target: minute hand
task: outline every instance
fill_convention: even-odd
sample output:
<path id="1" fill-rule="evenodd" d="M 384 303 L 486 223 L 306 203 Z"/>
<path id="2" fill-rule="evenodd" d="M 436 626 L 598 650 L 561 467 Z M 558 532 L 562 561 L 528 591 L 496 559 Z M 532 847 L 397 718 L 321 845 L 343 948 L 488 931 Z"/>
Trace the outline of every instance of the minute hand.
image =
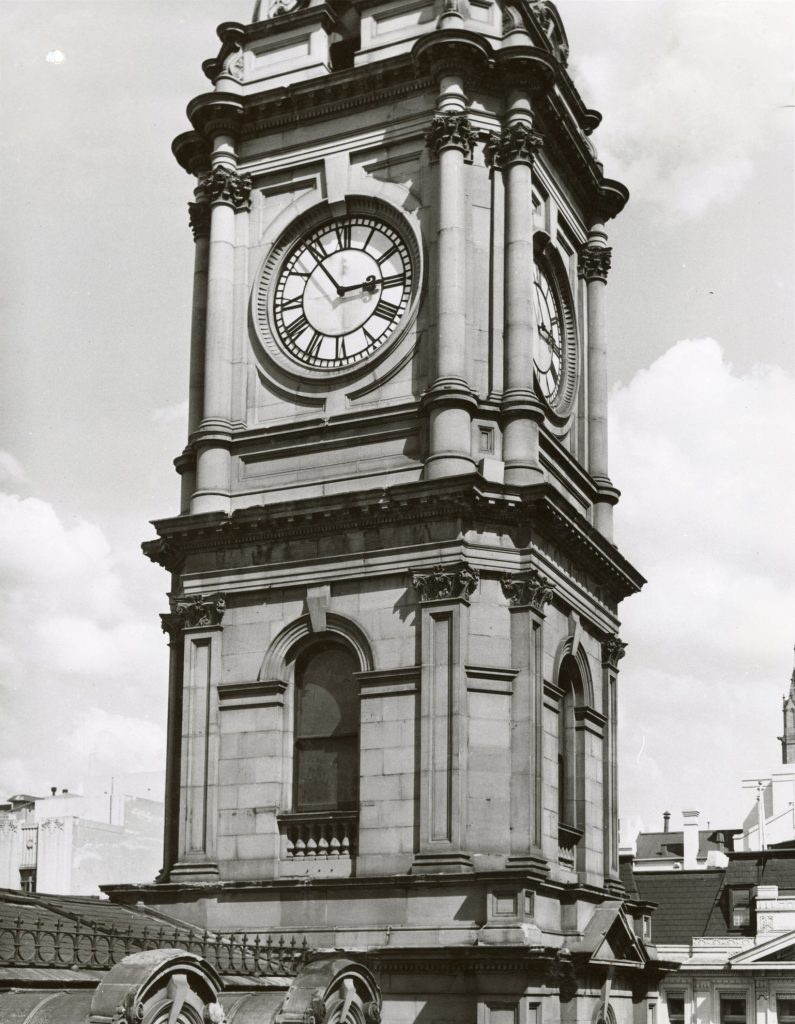
<path id="1" fill-rule="evenodd" d="M 317 265 L 324 273 L 332 283 L 338 295 L 342 296 L 347 289 L 345 289 L 337 283 L 326 267 L 323 262 L 318 262 Z"/>
<path id="2" fill-rule="evenodd" d="M 346 285 L 339 288 L 339 295 L 359 289 L 362 289 L 368 292 L 373 292 L 376 290 L 378 283 L 374 275 L 368 275 L 364 282 L 362 282 L 352 285 Z"/>

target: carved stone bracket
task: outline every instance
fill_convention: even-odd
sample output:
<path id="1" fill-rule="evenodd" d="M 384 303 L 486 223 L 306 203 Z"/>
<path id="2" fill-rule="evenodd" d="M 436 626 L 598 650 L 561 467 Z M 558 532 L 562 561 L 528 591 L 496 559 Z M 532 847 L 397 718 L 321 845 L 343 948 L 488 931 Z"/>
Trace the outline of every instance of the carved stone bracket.
<path id="1" fill-rule="evenodd" d="M 587 245 L 579 250 L 578 259 L 578 276 L 589 282 L 595 280 L 606 282 L 608 273 L 611 265 L 612 247 L 598 247 Z"/>
<path id="2" fill-rule="evenodd" d="M 528 125 L 523 123 L 517 123 L 504 129 L 501 134 L 492 133 L 486 143 L 484 151 L 487 164 L 497 170 L 502 170 L 516 163 L 524 163 L 532 166 L 536 155 L 543 142 L 543 137 Z"/>
<path id="3" fill-rule="evenodd" d="M 624 656 L 627 644 L 621 640 L 616 634 L 612 634 L 605 639 L 602 644 L 602 653 L 603 663 L 616 671 L 618 670 L 618 663 Z"/>
<path id="4" fill-rule="evenodd" d="M 252 182 L 250 175 L 241 175 L 229 168 L 222 166 L 215 168 L 201 180 L 200 186 L 207 195 L 211 203 L 222 202 L 228 203 L 238 210 L 248 210 L 250 205 L 250 197 Z"/>
<path id="5" fill-rule="evenodd" d="M 544 606 L 552 602 L 555 592 L 554 587 L 549 580 L 536 570 L 532 568 L 527 574 L 504 576 L 501 580 L 501 584 L 504 594 L 508 599 L 511 606 L 529 606 L 538 613 L 543 613 Z"/>
<path id="6" fill-rule="evenodd" d="M 188 203 L 190 227 L 193 233 L 194 241 L 199 238 L 208 236 L 210 231 L 211 208 L 208 202 L 197 201 Z"/>
<path id="7" fill-rule="evenodd" d="M 426 574 L 415 573 L 412 578 L 412 582 L 422 602 L 435 600 L 469 598 L 476 588 L 479 582 L 479 571 L 462 562 L 455 566 L 447 566 L 439 565 Z"/>
<path id="8" fill-rule="evenodd" d="M 161 616 L 162 629 L 172 637 L 172 631 L 194 627 L 210 627 L 220 625 L 226 606 L 224 594 L 215 594 L 209 596 L 197 595 L 190 598 L 178 598 L 174 603 L 174 608 L 170 614 Z"/>
<path id="9" fill-rule="evenodd" d="M 455 114 L 449 113 L 435 115 L 425 137 L 426 143 L 431 151 L 434 158 L 438 158 L 440 152 L 446 148 L 456 148 L 464 152 L 466 156 L 471 156 L 474 149 L 476 137 L 476 132 L 466 114 Z"/>

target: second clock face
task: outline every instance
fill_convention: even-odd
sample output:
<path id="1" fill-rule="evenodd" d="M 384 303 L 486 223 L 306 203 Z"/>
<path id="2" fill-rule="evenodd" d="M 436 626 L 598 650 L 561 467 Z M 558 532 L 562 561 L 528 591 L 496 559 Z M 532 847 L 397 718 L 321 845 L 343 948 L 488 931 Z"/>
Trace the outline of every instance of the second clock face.
<path id="1" fill-rule="evenodd" d="M 347 215 L 325 221 L 292 244 L 275 277 L 272 299 L 273 322 L 280 342 L 293 358 L 311 367 L 324 368 L 344 367 L 361 361 L 383 346 L 394 334 L 402 320 L 413 292 L 413 266 L 409 248 L 399 232 L 380 218 L 363 215 Z"/>
<path id="2" fill-rule="evenodd" d="M 537 330 L 537 340 L 534 362 L 536 375 L 543 397 L 550 406 L 555 406 L 563 384 L 565 368 L 564 364 L 565 354 L 560 308 L 547 275 L 536 263 L 534 267 L 534 289 Z"/>

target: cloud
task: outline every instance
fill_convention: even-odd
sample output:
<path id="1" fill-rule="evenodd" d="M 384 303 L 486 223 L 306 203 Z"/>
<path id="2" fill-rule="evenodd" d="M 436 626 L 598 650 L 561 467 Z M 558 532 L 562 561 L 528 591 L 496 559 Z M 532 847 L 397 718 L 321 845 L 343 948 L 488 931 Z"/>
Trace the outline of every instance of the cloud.
<path id="1" fill-rule="evenodd" d="M 4 741 L 0 759 L 0 797 L 12 791 L 35 791 L 53 782 L 75 788 L 90 769 L 110 763 L 115 748 L 120 763 L 142 770 L 162 770 L 167 650 L 157 624 L 155 596 L 144 572 L 128 571 L 137 537 L 112 545 L 97 525 L 77 517 L 66 523 L 47 502 L 37 498 L 0 493 L 0 534 L 5 542 L 0 548 L 0 615 L 3 637 L 0 647 L 0 694 L 4 715 Z"/>
<path id="2" fill-rule="evenodd" d="M 24 469 L 18 460 L 11 453 L 4 451 L 0 451 L 0 484 L 14 484 L 23 482 L 27 480 L 27 475 Z"/>
<path id="3" fill-rule="evenodd" d="M 779 697 L 788 685 L 795 628 L 795 561 L 791 525 L 795 486 L 791 472 L 791 411 L 795 404 L 795 379 L 779 368 L 761 365 L 739 376 L 726 361 L 716 340 L 683 340 L 611 396 L 611 475 L 623 492 L 616 519 L 616 541 L 649 580 L 642 593 L 622 605 L 623 633 L 631 645 L 622 666 L 622 762 L 625 811 L 657 822 L 664 808 L 652 806 L 656 799 L 670 804 L 674 812 L 699 801 L 714 825 L 739 822 L 745 810 L 737 773 L 778 762 Z"/>
<path id="4" fill-rule="evenodd" d="M 596 142 L 608 172 L 626 181 L 633 193 L 684 220 L 699 219 L 708 209 L 736 198 L 754 175 L 759 155 L 778 132 L 791 131 L 784 107 L 792 102 L 791 55 L 793 16 L 791 4 L 771 2 L 718 3 L 713 0 L 669 0 L 665 2 L 621 4 L 621 18 L 610 17 L 610 35 L 596 25 L 590 12 L 588 43 L 577 19 L 587 17 L 574 6 L 564 8 L 564 13 L 583 34 L 579 51 L 574 39 L 573 72 L 584 93 L 608 114 L 605 125 L 597 134 Z"/>
<path id="5" fill-rule="evenodd" d="M 154 423 L 170 425 L 171 424 L 177 424 L 181 426 L 186 426 L 188 415 L 188 402 L 186 400 L 177 404 L 163 407 L 153 410 L 151 417 Z"/>

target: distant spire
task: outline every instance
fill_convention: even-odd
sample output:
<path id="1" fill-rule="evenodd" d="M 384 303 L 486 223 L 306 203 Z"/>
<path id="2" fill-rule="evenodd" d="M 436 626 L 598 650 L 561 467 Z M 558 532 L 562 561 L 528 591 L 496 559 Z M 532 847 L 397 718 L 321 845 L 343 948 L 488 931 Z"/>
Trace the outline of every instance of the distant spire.
<path id="1" fill-rule="evenodd" d="M 789 694 L 784 697 L 782 710 L 783 718 L 783 734 L 779 738 L 782 745 L 782 763 L 787 764 L 795 764 L 795 666 L 791 676 Z"/>

